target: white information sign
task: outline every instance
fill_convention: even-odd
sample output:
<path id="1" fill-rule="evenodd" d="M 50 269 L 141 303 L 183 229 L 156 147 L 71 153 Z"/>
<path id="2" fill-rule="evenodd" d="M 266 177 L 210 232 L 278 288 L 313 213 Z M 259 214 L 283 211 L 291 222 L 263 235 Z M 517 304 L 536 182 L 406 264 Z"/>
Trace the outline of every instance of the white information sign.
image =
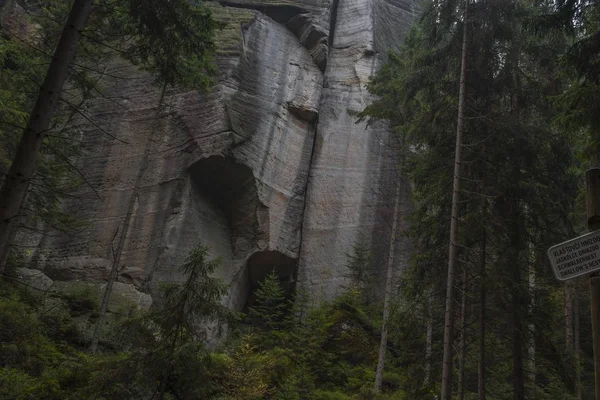
<path id="1" fill-rule="evenodd" d="M 564 281 L 600 270 L 600 230 L 598 230 L 550 247 L 547 253 L 555 275 L 557 279 Z"/>

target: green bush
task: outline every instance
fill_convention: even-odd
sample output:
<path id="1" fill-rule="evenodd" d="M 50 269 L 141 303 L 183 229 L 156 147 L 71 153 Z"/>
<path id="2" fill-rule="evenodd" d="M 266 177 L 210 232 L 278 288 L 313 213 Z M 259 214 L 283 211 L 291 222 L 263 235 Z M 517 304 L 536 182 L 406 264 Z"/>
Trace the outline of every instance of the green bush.
<path id="1" fill-rule="evenodd" d="M 0 400 L 5 400 L 12 399 L 19 400 L 28 398 L 26 394 L 29 390 L 37 384 L 37 380 L 29 375 L 23 372 L 13 368 L 0 368 Z"/>
<path id="2" fill-rule="evenodd" d="M 90 313 L 99 309 L 99 299 L 97 294 L 91 287 L 87 286 L 77 287 L 73 290 L 63 294 L 62 298 L 66 303 L 70 311 L 71 316 L 75 317 Z"/>
<path id="3" fill-rule="evenodd" d="M 69 343 L 73 345 L 82 346 L 86 345 L 87 342 L 81 328 L 65 310 L 58 309 L 58 310 L 43 314 L 39 318 L 39 319 L 43 325 L 43 331 L 46 336 L 56 341 Z"/>
<path id="4" fill-rule="evenodd" d="M 341 392 L 337 391 L 316 390 L 312 392 L 312 399 L 315 400 L 353 400 L 353 398 Z"/>

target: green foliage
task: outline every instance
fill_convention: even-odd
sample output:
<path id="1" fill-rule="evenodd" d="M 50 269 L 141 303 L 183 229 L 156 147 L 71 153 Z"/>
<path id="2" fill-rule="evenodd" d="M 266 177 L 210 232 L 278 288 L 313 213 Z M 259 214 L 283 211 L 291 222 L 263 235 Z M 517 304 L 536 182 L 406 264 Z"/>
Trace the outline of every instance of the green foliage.
<path id="1" fill-rule="evenodd" d="M 167 2 L 159 0 L 128 0 L 128 19 L 122 27 L 125 35 L 136 39 L 125 51 L 126 57 L 156 75 L 158 82 L 165 85 L 191 87 L 207 90 L 213 82 L 210 78 L 216 73 L 212 57 L 215 49 L 214 32 L 219 25 L 212 19 L 210 9 L 201 3 L 182 0 Z"/>
<path id="2" fill-rule="evenodd" d="M 349 396 L 343 393 L 336 391 L 315 390 L 312 394 L 313 398 L 313 400 L 352 400 L 352 397 Z"/>
<path id="3" fill-rule="evenodd" d="M 554 10 L 547 2 L 534 3 L 516 0 L 470 1 L 469 9 L 465 137 L 463 148 L 458 264 L 467 270 L 467 282 L 477 288 L 465 293 L 466 303 L 476 307 L 478 299 L 472 292 L 484 285 L 487 292 L 487 320 L 486 345 L 489 394 L 500 398 L 513 390 L 515 398 L 521 398 L 519 385 L 506 383 L 527 381 L 529 377 L 514 367 L 516 361 L 526 363 L 526 343 L 536 342 L 538 366 L 547 361 L 557 367 L 569 361 L 556 349 L 565 340 L 555 336 L 532 338 L 533 332 L 553 332 L 551 327 L 561 323 L 561 307 L 548 307 L 548 298 L 561 289 L 552 278 L 544 253 L 549 245 L 573 236 L 571 217 L 581 178 L 577 154 L 590 140 L 583 135 L 579 125 L 556 124 L 557 105 L 569 95 L 573 101 L 589 101 L 578 97 L 576 87 L 566 75 L 560 60 L 568 47 L 569 37 L 543 34 L 531 28 L 530 22 Z M 368 120 L 387 119 L 405 147 L 405 172 L 413 183 L 415 210 L 410 217 L 409 236 L 415 244 L 414 258 L 401 283 L 403 298 L 399 299 L 392 340 L 412 350 L 399 355 L 412 379 L 401 387 L 414 395 L 422 391 L 426 344 L 425 332 L 428 324 L 433 330 L 433 371 L 441 365 L 440 342 L 444 299 L 450 212 L 463 24 L 462 8 L 459 1 L 425 2 L 422 16 L 410 31 L 400 52 L 392 53 L 368 87 L 378 99 L 360 115 Z M 536 377 L 540 391 L 546 391 L 551 382 L 562 380 L 563 387 L 569 387 L 568 378 L 556 369 L 540 369 Z M 476 337 L 477 316 L 471 311 L 467 314 L 468 338 Z M 529 271 L 534 271 L 538 284 L 535 291 L 528 286 Z M 574 103 L 567 106 L 576 112 L 588 113 L 585 108 Z M 477 371 L 476 359 L 466 367 L 468 371 Z M 481 249 L 485 245 L 486 256 L 481 266 Z M 477 392 L 473 384 L 466 391 Z"/>
<path id="4" fill-rule="evenodd" d="M 42 81 L 48 61 L 45 52 L 51 50 L 43 46 L 54 31 L 39 31 L 35 26 L 35 21 L 27 17 L 24 21 L 19 21 L 29 31 L 39 36 L 33 46 L 29 41 L 33 38 L 24 38 L 2 27 L 0 29 L 0 174 L 4 175 L 8 170 L 15 153 L 17 143 L 29 118 L 29 111 L 33 105 L 34 97 L 38 89 L 38 82 Z M 32 217 L 26 222 L 29 229 L 44 221 L 49 227 L 61 230 L 72 230 L 79 227 L 72 214 L 60 210 L 62 196 L 80 187 L 81 178 L 73 168 L 70 161 L 77 153 L 75 133 L 65 127 L 73 115 L 73 111 L 61 113 L 55 119 L 53 133 L 45 138 L 38 172 L 31 183 L 26 213 Z M 42 51 L 37 51 L 38 46 L 42 47 Z"/>
<path id="5" fill-rule="evenodd" d="M 211 276 L 221 264 L 220 258 L 210 260 L 208 247 L 200 245 L 193 249 L 179 269 L 185 280 L 180 284 L 165 284 L 163 304 L 151 313 L 125 321 L 123 325 L 122 338 L 128 345 L 128 355 L 122 362 L 123 371 L 130 365 L 136 365 L 140 373 L 139 388 L 154 388 L 161 397 L 170 394 L 177 397 L 191 398 L 206 397 L 216 389 L 208 384 L 200 386 L 196 383 L 202 376 L 210 375 L 211 358 L 204 346 L 204 342 L 207 338 L 206 327 L 210 324 L 220 324 L 232 321 L 232 315 L 226 307 L 221 304 L 221 299 L 227 292 L 228 288 L 219 280 Z M 116 367 L 118 374 L 107 382 L 121 378 L 120 368 Z M 123 382 L 123 388 L 128 386 Z"/>
<path id="6" fill-rule="evenodd" d="M 76 287 L 75 289 L 64 294 L 63 297 L 69 309 L 72 316 L 79 316 L 97 310 L 99 307 L 99 300 L 96 292 L 89 286 L 85 285 L 86 286 Z"/>
<path id="7" fill-rule="evenodd" d="M 87 27 L 78 44 L 76 61 L 67 67 L 70 72 L 68 82 L 62 90 L 59 105 L 42 145 L 36 174 L 30 182 L 27 202 L 21 206 L 20 215 L 27 216 L 24 229 L 38 231 L 40 227 L 73 233 L 83 226 L 77 218 L 78 207 L 65 211 L 63 201 L 66 197 L 77 202 L 76 193 L 85 182 L 88 190 L 96 191 L 75 166 L 81 142 L 81 130 L 77 128 L 77 121 L 83 119 L 94 125 L 104 134 L 107 127 L 99 126 L 86 111 L 86 103 L 95 97 L 106 96 L 103 89 L 109 82 L 117 85 L 123 77 L 107 72 L 117 57 L 124 58 L 151 74 L 163 89 L 174 86 L 207 91 L 214 82 L 212 77 L 218 72 L 213 59 L 215 30 L 222 27 L 213 20 L 209 8 L 199 1 L 177 0 L 106 0 L 94 7 Z M 0 25 L 0 175 L 4 175 L 11 164 L 45 74 L 73 1 L 43 0 L 28 8 L 28 13 L 19 12 L 11 15 L 11 23 Z M 14 6 L 11 2 L 6 8 Z"/>
<path id="8" fill-rule="evenodd" d="M 369 244 L 367 242 L 365 238 L 361 236 L 353 246 L 352 249 L 352 253 L 347 255 L 348 260 L 346 265 L 348 272 L 346 276 L 350 281 L 352 290 L 364 291 L 369 288 L 372 283 L 374 271 L 374 263 Z"/>
<path id="9" fill-rule="evenodd" d="M 247 318 L 248 322 L 253 329 L 276 332 L 280 329 L 285 328 L 286 323 L 288 323 L 291 310 L 291 303 L 287 298 L 276 273 L 272 271 L 260 282 L 255 292 L 255 297 L 254 304 L 249 307 Z"/>

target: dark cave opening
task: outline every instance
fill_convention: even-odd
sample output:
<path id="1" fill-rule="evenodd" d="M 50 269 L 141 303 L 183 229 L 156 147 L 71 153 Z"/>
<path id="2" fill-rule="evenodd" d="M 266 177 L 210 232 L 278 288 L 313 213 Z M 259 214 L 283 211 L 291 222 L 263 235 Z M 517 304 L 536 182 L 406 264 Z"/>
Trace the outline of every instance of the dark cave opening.
<path id="1" fill-rule="evenodd" d="M 248 279 L 248 290 L 244 310 L 253 304 L 255 299 L 254 293 L 266 276 L 273 271 L 278 275 L 280 284 L 284 290 L 287 297 L 291 298 L 295 289 L 296 279 L 297 261 L 277 251 L 261 251 L 254 254 L 249 260 L 247 265 Z"/>
<path id="2" fill-rule="evenodd" d="M 231 225 L 236 225 L 240 222 L 239 219 L 245 219 L 243 214 L 250 214 L 246 211 L 252 210 L 248 207 L 257 203 L 255 179 L 250 168 L 243 164 L 237 162 L 233 159 L 220 156 L 212 156 L 195 162 L 189 169 L 191 175 L 195 182 L 210 201 L 222 210 L 227 217 Z M 243 204 L 249 202 L 254 204 Z"/>

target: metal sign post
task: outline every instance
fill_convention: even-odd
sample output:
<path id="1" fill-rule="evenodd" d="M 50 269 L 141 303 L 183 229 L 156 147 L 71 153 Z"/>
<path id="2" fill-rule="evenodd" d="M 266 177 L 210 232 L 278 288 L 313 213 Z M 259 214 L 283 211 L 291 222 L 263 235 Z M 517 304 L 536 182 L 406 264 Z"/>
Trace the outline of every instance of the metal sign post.
<path id="1" fill-rule="evenodd" d="M 549 249 L 547 254 L 554 273 L 557 279 L 563 281 L 572 279 L 582 275 L 587 275 L 595 271 L 600 271 L 600 229 L 581 236 L 553 246 Z"/>
<path id="2" fill-rule="evenodd" d="M 600 400 L 600 276 L 596 273 L 590 277 L 590 287 L 591 313 L 594 357 L 595 379 L 595 396 L 596 400 Z M 593 233 L 600 232 L 600 168 L 594 168 L 586 171 L 586 204 L 588 229 Z"/>
<path id="3" fill-rule="evenodd" d="M 590 295 L 595 377 L 595 399 L 600 400 L 600 168 L 592 168 L 586 172 L 586 200 L 587 222 L 589 233 L 553 246 L 548 251 L 548 257 L 555 275 L 558 280 L 564 281 L 584 275 L 590 275 Z"/>

